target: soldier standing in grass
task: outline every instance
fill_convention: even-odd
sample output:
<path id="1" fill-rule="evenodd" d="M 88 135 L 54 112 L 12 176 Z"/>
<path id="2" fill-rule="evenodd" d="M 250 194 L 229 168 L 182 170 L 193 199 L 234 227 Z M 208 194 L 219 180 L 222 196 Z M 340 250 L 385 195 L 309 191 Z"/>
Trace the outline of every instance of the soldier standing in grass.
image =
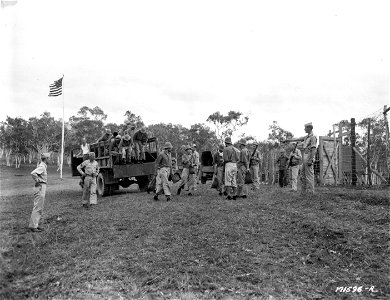
<path id="1" fill-rule="evenodd" d="M 223 165 L 224 167 L 223 155 L 224 145 L 220 144 L 222 145 L 219 145 L 218 150 L 214 155 L 213 157 L 214 173 L 217 179 L 217 188 L 216 188 L 219 193 L 220 197 L 221 196 L 223 195 Z"/>
<path id="2" fill-rule="evenodd" d="M 236 192 L 237 186 L 237 163 L 239 159 L 239 154 L 233 146 L 230 136 L 225 139 L 225 147 L 223 151 L 223 158 L 225 170 L 225 188 L 227 195 L 227 200 L 232 200 Z"/>
<path id="3" fill-rule="evenodd" d="M 196 144 L 193 144 L 192 150 L 194 166 L 195 170 L 194 181 L 194 188 L 196 191 L 198 181 L 199 179 L 199 172 L 200 158 L 198 150 L 197 152 L 197 148 Z"/>
<path id="4" fill-rule="evenodd" d="M 260 152 L 257 150 L 258 144 L 257 142 L 254 142 L 252 145 L 253 148 L 250 159 L 250 170 L 252 177 L 253 183 L 252 188 L 256 190 L 258 190 L 260 187 L 259 174 L 259 168 L 260 158 Z"/>
<path id="5" fill-rule="evenodd" d="M 233 199 L 236 199 L 240 197 L 243 198 L 247 198 L 248 190 L 247 186 L 245 183 L 245 177 L 248 172 L 250 172 L 249 164 L 250 160 L 250 155 L 248 150 L 246 147 L 246 140 L 241 138 L 240 143 L 240 147 L 239 145 L 240 151 L 239 160 L 237 164 L 237 186 L 238 184 L 237 191 L 237 195 L 233 196 Z"/>
<path id="6" fill-rule="evenodd" d="M 84 178 L 84 183 L 82 199 L 82 203 L 83 207 L 87 208 L 91 205 L 97 205 L 96 184 L 96 178 L 99 173 L 99 167 L 97 162 L 95 159 L 95 153 L 90 151 L 89 155 L 89 159 L 80 164 L 77 168 L 79 172 Z M 84 167 L 84 171 L 82 170 Z"/>
<path id="7" fill-rule="evenodd" d="M 285 148 L 280 150 L 280 155 L 277 160 L 276 163 L 278 164 L 279 172 L 279 186 L 283 188 L 283 187 L 287 186 L 287 170 L 289 158 L 286 154 Z"/>
<path id="8" fill-rule="evenodd" d="M 317 139 L 312 132 L 313 128 L 312 122 L 305 124 L 305 131 L 307 135 L 302 143 L 303 151 L 302 178 L 302 190 L 301 192 L 304 196 L 308 189 L 309 194 L 314 195 L 314 168 L 313 168 L 316 152 L 317 143 Z"/>
<path id="9" fill-rule="evenodd" d="M 158 195 L 162 192 L 165 194 L 167 202 L 171 200 L 171 193 L 169 185 L 168 179 L 172 172 L 172 160 L 171 155 L 172 145 L 169 141 L 164 144 L 163 150 L 158 156 L 155 162 L 157 171 L 156 182 L 156 191 L 154 196 L 154 200 L 158 202 Z"/>
<path id="10" fill-rule="evenodd" d="M 47 183 L 47 164 L 46 162 L 50 155 L 49 153 L 42 153 L 41 156 L 41 162 L 36 169 L 31 172 L 32 177 L 35 181 L 34 192 L 34 204 L 30 219 L 29 226 L 30 231 L 37 232 L 41 232 L 43 229 L 39 226 L 39 222 L 42 216 L 44 206 L 46 189 Z"/>
<path id="11" fill-rule="evenodd" d="M 297 149 L 296 145 L 292 144 L 291 147 L 293 147 L 292 151 L 290 154 L 289 163 L 290 161 L 291 177 L 291 183 L 292 187 L 291 191 L 296 192 L 297 190 L 297 181 L 299 169 L 299 165 L 302 159 L 301 151 L 298 149 Z"/>
<path id="12" fill-rule="evenodd" d="M 193 195 L 194 191 L 194 184 L 196 179 L 195 178 L 196 174 L 191 174 L 190 171 L 190 167 L 194 168 L 194 158 L 191 146 L 188 145 L 185 149 L 185 153 L 182 156 L 182 160 L 183 170 L 181 176 L 182 179 L 178 189 L 177 193 L 179 196 L 183 188 L 185 188 L 186 184 L 188 185 L 189 191 L 188 195 L 190 196 Z"/>

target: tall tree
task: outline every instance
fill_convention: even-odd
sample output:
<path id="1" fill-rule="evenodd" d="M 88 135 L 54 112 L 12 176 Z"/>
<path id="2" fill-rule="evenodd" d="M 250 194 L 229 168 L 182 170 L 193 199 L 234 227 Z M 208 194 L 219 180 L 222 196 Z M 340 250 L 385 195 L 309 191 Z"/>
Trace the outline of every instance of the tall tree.
<path id="1" fill-rule="evenodd" d="M 126 118 L 125 117 L 125 122 L 130 122 L 135 124 L 137 128 L 139 128 L 146 125 L 144 123 L 142 120 L 141 116 L 138 116 L 133 113 L 129 110 L 127 110 L 124 115 Z"/>
<path id="2" fill-rule="evenodd" d="M 206 121 L 212 123 L 215 127 L 215 131 L 216 135 L 221 142 L 223 139 L 231 135 L 240 128 L 248 123 L 249 117 L 243 115 L 243 113 L 235 111 L 229 111 L 225 116 L 218 111 L 208 116 Z"/>
<path id="3" fill-rule="evenodd" d="M 268 140 L 271 144 L 276 146 L 277 147 L 279 146 L 280 142 L 287 139 L 288 138 L 292 138 L 293 136 L 294 135 L 290 132 L 280 127 L 280 125 L 276 122 L 278 121 L 273 121 L 272 125 L 269 126 L 269 128 L 270 132 L 268 136 Z"/>

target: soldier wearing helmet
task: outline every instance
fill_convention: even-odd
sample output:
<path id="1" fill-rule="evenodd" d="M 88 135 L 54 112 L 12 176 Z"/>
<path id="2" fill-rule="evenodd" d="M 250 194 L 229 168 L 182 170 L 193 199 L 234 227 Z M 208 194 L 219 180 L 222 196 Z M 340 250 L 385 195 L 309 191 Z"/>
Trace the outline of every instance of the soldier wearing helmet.
<path id="1" fill-rule="evenodd" d="M 187 185 L 189 190 L 188 196 L 189 194 L 189 196 L 193 195 L 195 188 L 195 178 L 196 174 L 195 167 L 195 159 L 190 145 L 185 146 L 185 152 L 182 156 L 182 160 L 183 170 L 181 176 L 182 180 L 177 192 L 178 195 L 180 195 L 182 189 Z M 194 168 L 194 173 L 190 173 L 190 168 Z"/>
<path id="2" fill-rule="evenodd" d="M 214 154 L 213 158 L 214 174 L 216 176 L 217 180 L 217 192 L 218 190 L 220 196 L 222 196 L 223 192 L 223 169 L 224 165 L 223 156 L 224 145 L 220 144 L 218 147 L 218 151 Z"/>
<path id="3" fill-rule="evenodd" d="M 245 183 L 245 178 L 246 174 L 250 171 L 249 165 L 250 161 L 250 155 L 248 150 L 246 146 L 246 140 L 241 138 L 239 147 L 240 149 L 239 160 L 237 164 L 237 195 L 233 196 L 233 199 L 236 199 L 240 197 L 243 198 L 247 198 L 248 190 L 247 186 Z"/>
<path id="4" fill-rule="evenodd" d="M 225 176 L 224 180 L 225 184 L 225 188 L 227 195 L 227 200 L 232 200 L 236 192 L 237 186 L 237 163 L 239 159 L 239 154 L 233 146 L 232 142 L 230 137 L 225 137 L 225 147 L 223 151 L 223 158 L 225 170 Z"/>
<path id="5" fill-rule="evenodd" d="M 133 138 L 135 146 L 135 158 L 137 161 L 138 162 L 144 162 L 145 160 L 145 148 L 148 138 L 145 125 L 140 130 L 135 133 Z"/>
<path id="6" fill-rule="evenodd" d="M 154 200 L 158 202 L 158 196 L 161 192 L 165 194 L 167 202 L 171 200 L 171 192 L 168 180 L 169 177 L 172 173 L 172 160 L 171 156 L 172 144 L 169 142 L 165 142 L 163 149 L 158 156 L 155 162 L 157 171 L 156 182 L 156 192 L 154 196 Z"/>

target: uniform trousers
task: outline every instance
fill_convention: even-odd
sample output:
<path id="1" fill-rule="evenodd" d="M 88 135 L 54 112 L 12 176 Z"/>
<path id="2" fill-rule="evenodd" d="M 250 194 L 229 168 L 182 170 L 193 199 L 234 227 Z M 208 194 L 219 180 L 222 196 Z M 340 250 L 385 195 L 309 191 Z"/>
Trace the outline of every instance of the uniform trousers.
<path id="1" fill-rule="evenodd" d="M 96 184 L 96 177 L 94 177 L 87 175 L 84 180 L 83 192 L 82 199 L 82 204 L 97 204 Z"/>
<path id="2" fill-rule="evenodd" d="M 241 196 L 249 194 L 248 193 L 248 187 L 245 183 L 245 178 L 247 170 L 245 166 L 241 165 L 243 166 L 238 167 L 237 178 L 237 196 Z"/>
<path id="3" fill-rule="evenodd" d="M 258 189 L 260 188 L 259 171 L 259 165 L 257 164 L 253 165 L 251 165 L 250 170 L 252 177 L 253 182 L 252 186 L 254 189 Z"/>
<path id="4" fill-rule="evenodd" d="M 292 190 L 297 191 L 297 181 L 299 169 L 299 165 L 295 165 L 297 166 L 292 166 L 290 167 L 291 171 L 291 180 Z"/>
<path id="5" fill-rule="evenodd" d="M 302 193 L 306 193 L 307 190 L 310 194 L 314 194 L 314 169 L 313 164 L 310 166 L 308 166 L 308 162 L 309 154 L 304 154 L 303 158 L 302 171 Z"/>
<path id="6" fill-rule="evenodd" d="M 136 160 L 145 160 L 145 147 L 146 145 L 141 143 L 140 141 L 135 141 L 135 156 Z"/>
<path id="7" fill-rule="evenodd" d="M 156 180 L 156 194 L 160 194 L 162 191 L 166 196 L 170 196 L 171 194 L 168 179 L 170 172 L 170 168 L 168 167 L 162 167 L 158 170 Z"/>
<path id="8" fill-rule="evenodd" d="M 217 180 L 217 191 L 222 192 L 223 190 L 223 184 L 224 186 L 223 177 L 223 166 L 219 166 L 221 167 L 217 167 L 217 172 L 216 176 Z"/>
<path id="9" fill-rule="evenodd" d="M 41 218 L 43 211 L 45 198 L 46 188 L 46 184 L 40 184 L 39 186 L 35 187 L 34 188 L 34 204 L 29 224 L 29 228 L 38 228 L 39 222 Z"/>
<path id="10" fill-rule="evenodd" d="M 180 188 L 184 188 L 187 184 L 189 191 L 189 192 L 193 193 L 195 188 L 195 178 L 196 174 L 190 174 L 189 172 L 189 168 L 183 168 L 183 170 L 181 176 L 182 179 L 180 184 L 179 187 Z"/>

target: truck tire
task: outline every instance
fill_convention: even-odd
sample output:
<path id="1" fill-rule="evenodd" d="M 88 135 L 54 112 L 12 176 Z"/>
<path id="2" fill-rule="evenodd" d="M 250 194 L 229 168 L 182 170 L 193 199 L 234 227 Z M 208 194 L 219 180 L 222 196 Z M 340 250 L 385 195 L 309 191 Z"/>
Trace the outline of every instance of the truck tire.
<path id="1" fill-rule="evenodd" d="M 143 192 L 147 191 L 148 186 L 149 182 L 149 176 L 145 175 L 147 176 L 140 176 L 136 177 L 137 183 L 141 192 Z"/>
<path id="2" fill-rule="evenodd" d="M 97 186 L 96 191 L 98 196 L 106 196 L 110 194 L 112 189 L 111 189 L 110 185 L 106 184 L 105 183 L 104 177 L 102 173 L 99 173 L 97 177 Z"/>

